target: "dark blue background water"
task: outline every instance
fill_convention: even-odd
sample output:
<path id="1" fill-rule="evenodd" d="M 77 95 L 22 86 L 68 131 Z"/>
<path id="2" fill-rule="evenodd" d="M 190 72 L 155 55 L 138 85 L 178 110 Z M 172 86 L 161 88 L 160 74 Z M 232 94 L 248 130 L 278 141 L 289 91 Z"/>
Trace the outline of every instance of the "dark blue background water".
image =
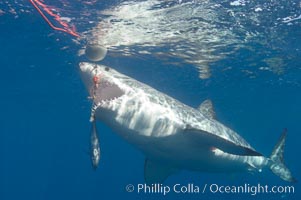
<path id="1" fill-rule="evenodd" d="M 89 157 L 86 153 L 89 147 L 90 126 L 89 122 L 90 104 L 84 87 L 81 82 L 77 67 L 79 61 L 86 61 L 85 57 L 78 57 L 77 52 L 80 46 L 73 43 L 70 36 L 52 31 L 38 15 L 30 14 L 22 14 L 16 19 L 11 15 L 0 16 L 0 64 L 1 68 L 0 77 L 0 182 L 0 199 L 6 200 L 15 199 L 122 199 L 163 199 L 162 195 L 127 193 L 124 188 L 129 183 L 134 184 L 143 183 L 144 155 L 117 136 L 110 128 L 98 122 L 99 135 L 101 141 L 102 157 L 98 171 L 92 171 Z M 103 63 L 152 86 L 191 106 L 196 107 L 207 98 L 213 99 L 218 119 L 238 132 L 258 150 L 268 156 L 284 127 L 289 129 L 284 159 L 296 178 L 300 180 L 300 123 L 301 103 L 300 69 L 292 69 L 279 76 L 262 70 L 254 80 L 241 75 L 237 69 L 230 72 L 213 71 L 213 76 L 208 80 L 200 80 L 196 69 L 190 66 L 179 68 L 165 65 L 150 56 L 148 59 L 113 57 L 109 53 Z M 268 169 L 260 174 L 241 174 L 233 175 L 184 172 L 171 176 L 166 182 L 167 185 L 192 183 L 199 185 L 216 183 L 226 185 L 253 184 L 290 185 L 272 174 Z M 298 182 L 295 186 L 295 194 L 259 194 L 255 196 L 236 194 L 201 194 L 167 195 L 164 199 L 267 199 L 300 199 L 300 187 Z M 215 64 L 217 66 L 226 65 L 230 62 L 239 69 L 241 62 L 236 61 L 234 56 L 243 57 L 243 52 Z M 61 49 L 66 45 L 68 49 Z"/>

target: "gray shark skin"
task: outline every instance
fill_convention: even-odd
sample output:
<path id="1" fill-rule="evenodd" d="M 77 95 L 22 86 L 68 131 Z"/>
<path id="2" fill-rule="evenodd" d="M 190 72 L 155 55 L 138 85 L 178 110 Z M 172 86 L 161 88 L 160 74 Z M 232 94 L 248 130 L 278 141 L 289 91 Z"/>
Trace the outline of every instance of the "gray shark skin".
<path id="1" fill-rule="evenodd" d="M 140 82 L 122 74 L 106 66 L 89 63 L 80 63 L 80 75 L 93 101 L 92 115 L 98 120 L 106 124 L 127 141 L 142 151 L 146 155 L 144 180 L 148 183 L 163 182 L 168 176 L 176 171 L 180 169 L 208 172 L 226 172 L 224 173 L 251 171 L 261 172 L 263 168 L 269 168 L 277 175 L 285 181 L 296 182 L 288 169 L 283 162 L 283 152 L 286 135 L 285 130 L 274 149 L 270 158 L 266 157 L 259 153 L 238 134 L 216 120 L 211 101 L 207 100 L 197 109 L 188 106 Z"/>

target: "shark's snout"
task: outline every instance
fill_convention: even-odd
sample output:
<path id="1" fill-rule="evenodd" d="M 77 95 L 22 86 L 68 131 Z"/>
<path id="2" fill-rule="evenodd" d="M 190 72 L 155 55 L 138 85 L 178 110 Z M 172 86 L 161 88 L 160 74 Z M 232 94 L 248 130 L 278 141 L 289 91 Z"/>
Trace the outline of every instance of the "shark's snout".
<path id="1" fill-rule="evenodd" d="M 82 62 L 80 63 L 79 64 L 79 70 L 81 78 L 84 84 L 89 91 L 90 89 L 91 88 L 93 84 L 92 80 L 93 76 L 93 66 L 91 64 Z"/>
<path id="2" fill-rule="evenodd" d="M 80 61 L 79 65 L 81 73 L 91 73 L 94 67 L 90 64 L 89 63 L 81 62 Z"/>
<path id="3" fill-rule="evenodd" d="M 87 84 L 91 82 L 93 75 L 94 77 L 94 73 L 93 70 L 95 69 L 95 65 L 94 67 L 93 65 L 89 63 L 81 62 L 80 64 L 79 62 L 80 75 L 84 82 L 87 87 Z"/>

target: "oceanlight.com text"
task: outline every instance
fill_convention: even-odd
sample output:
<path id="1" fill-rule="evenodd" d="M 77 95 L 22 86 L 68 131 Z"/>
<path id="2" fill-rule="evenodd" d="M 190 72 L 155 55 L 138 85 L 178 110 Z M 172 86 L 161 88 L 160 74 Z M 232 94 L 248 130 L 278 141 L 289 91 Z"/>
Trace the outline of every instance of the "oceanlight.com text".
<path id="1" fill-rule="evenodd" d="M 277 193 L 282 194 L 287 194 L 294 193 L 294 186 L 276 186 L 262 185 L 259 183 L 256 185 L 245 184 L 243 185 L 237 186 L 223 185 L 213 184 L 209 185 L 209 191 L 212 193 L 232 193 L 237 194 L 235 193 L 242 194 L 247 194 L 254 195 L 262 193 L 262 194 L 266 193 L 270 193 L 277 194 Z"/>
<path id="2" fill-rule="evenodd" d="M 158 194 L 167 195 L 171 193 L 180 194 L 204 194 L 208 193 L 215 194 L 248 194 L 253 196 L 260 194 L 294 194 L 295 190 L 294 186 L 290 185 L 285 186 L 281 185 L 272 185 L 274 186 L 260 184 L 260 183 L 253 185 L 247 183 L 240 185 L 233 185 L 209 184 L 193 184 L 195 183 L 182 184 L 166 185 L 157 183 L 159 184 L 140 184 L 134 185 L 129 183 L 125 188 L 127 192 L 134 192 L 138 194 Z"/>

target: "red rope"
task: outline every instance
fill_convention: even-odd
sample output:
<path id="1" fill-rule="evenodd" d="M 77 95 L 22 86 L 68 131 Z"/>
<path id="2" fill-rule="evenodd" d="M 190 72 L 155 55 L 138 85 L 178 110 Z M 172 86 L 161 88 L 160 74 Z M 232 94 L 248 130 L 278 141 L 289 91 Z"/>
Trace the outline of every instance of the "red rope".
<path id="1" fill-rule="evenodd" d="M 35 8 L 43 18 L 48 24 L 49 26 L 55 30 L 64 32 L 76 37 L 77 37 L 81 36 L 73 29 L 69 27 L 69 25 L 61 20 L 60 16 L 54 13 L 44 4 L 38 0 L 29 0 L 30 2 Z M 49 15 L 54 17 L 54 19 L 60 23 L 63 27 L 63 28 L 58 27 L 54 26 L 42 11 L 38 6 L 38 5 L 42 7 L 44 11 L 48 13 Z"/>

